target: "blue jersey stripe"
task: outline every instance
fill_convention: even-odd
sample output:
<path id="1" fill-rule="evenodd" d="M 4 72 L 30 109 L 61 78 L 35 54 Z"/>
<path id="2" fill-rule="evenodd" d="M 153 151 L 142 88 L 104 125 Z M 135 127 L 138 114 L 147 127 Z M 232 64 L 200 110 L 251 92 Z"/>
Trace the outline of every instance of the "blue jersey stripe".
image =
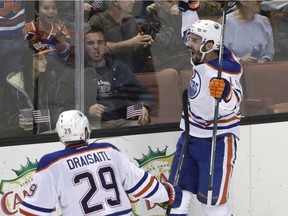
<path id="1" fill-rule="evenodd" d="M 148 173 L 146 171 L 144 175 L 142 178 L 134 187 L 129 190 L 125 191 L 128 193 L 132 193 L 136 191 L 143 183 L 148 177 Z"/>
<path id="2" fill-rule="evenodd" d="M 54 208 L 50 209 L 46 208 L 44 208 L 32 205 L 28 203 L 23 201 L 22 204 L 24 206 L 33 210 L 35 210 L 41 212 L 49 213 L 53 212 Z"/>
<path id="3" fill-rule="evenodd" d="M 157 183 L 153 190 L 146 196 L 142 198 L 148 199 L 146 198 L 148 198 L 152 196 L 156 193 L 157 190 L 158 192 L 159 187 L 159 183 L 157 180 Z"/>
<path id="4" fill-rule="evenodd" d="M 107 214 L 107 216 L 118 216 L 125 215 L 132 212 L 132 209 L 127 209 L 127 210 L 116 212 L 118 213 Z"/>

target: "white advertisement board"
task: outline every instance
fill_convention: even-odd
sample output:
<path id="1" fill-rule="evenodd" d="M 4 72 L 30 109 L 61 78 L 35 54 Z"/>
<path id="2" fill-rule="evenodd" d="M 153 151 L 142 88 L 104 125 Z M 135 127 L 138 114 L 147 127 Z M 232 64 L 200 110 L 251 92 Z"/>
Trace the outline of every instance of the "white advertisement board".
<path id="1" fill-rule="evenodd" d="M 241 126 L 241 138 L 237 148 L 237 159 L 233 174 L 229 203 L 234 216 L 286 216 L 288 211 L 288 202 L 286 197 L 288 193 L 288 171 L 287 173 L 288 161 L 287 157 L 288 147 L 287 143 L 288 137 L 287 129 L 288 127 L 288 122 L 266 124 Z M 43 144 L 36 144 L 8 147 L 0 147 L 0 202 L 1 200 L 0 216 L 17 215 L 19 206 L 27 191 L 34 174 L 37 163 L 44 154 L 63 149 L 64 145 L 60 143 L 47 143 Z M 176 144 L 181 131 L 176 132 L 170 132 L 119 137 L 100 139 L 97 142 L 103 141 L 112 143 L 128 156 L 133 163 L 149 172 L 157 177 L 161 180 L 167 180 Z M 136 200 L 131 197 L 131 202 L 134 215 L 141 216 L 157 216 L 164 215 L 164 210 L 152 203 L 144 201 Z M 204 216 L 200 206 L 195 198 L 191 204 L 190 216 Z M 60 216 L 61 214 L 58 209 L 53 215 Z"/>

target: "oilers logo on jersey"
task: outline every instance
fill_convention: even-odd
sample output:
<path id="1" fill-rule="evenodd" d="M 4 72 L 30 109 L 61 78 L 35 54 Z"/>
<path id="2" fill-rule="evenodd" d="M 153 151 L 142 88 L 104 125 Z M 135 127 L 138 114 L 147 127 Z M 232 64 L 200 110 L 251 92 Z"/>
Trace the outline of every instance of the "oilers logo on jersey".
<path id="1" fill-rule="evenodd" d="M 194 72 L 190 79 L 189 93 L 189 97 L 192 99 L 197 97 L 197 94 L 198 96 L 201 88 L 201 80 L 199 74 L 195 69 Z"/>

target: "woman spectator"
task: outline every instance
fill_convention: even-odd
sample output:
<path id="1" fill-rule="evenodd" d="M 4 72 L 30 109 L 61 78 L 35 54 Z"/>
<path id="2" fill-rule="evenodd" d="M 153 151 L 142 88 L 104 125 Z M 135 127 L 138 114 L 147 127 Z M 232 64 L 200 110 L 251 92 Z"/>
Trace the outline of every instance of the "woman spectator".
<path id="1" fill-rule="evenodd" d="M 44 131 L 51 130 L 54 125 L 53 119 L 48 118 L 47 117 L 53 116 L 52 106 L 53 96 L 56 81 L 53 72 L 46 71 L 47 63 L 46 55 L 53 53 L 53 50 L 49 48 L 41 42 L 35 41 L 31 41 L 28 48 L 23 51 L 23 63 L 19 70 L 11 73 L 8 75 L 6 80 L 8 84 L 5 90 L 4 99 L 5 102 L 4 107 L 4 117 L 8 133 L 8 134 L 12 133 L 14 135 L 21 135 L 37 134 Z M 30 109 L 30 114 L 32 114 L 32 110 L 40 110 L 40 113 L 46 113 L 43 123 L 35 122 L 33 124 L 33 117 L 27 118 L 21 114 L 21 109 Z"/>
<path id="2" fill-rule="evenodd" d="M 57 56 L 60 60 L 65 61 L 68 59 L 70 52 L 70 48 L 71 38 L 67 28 L 64 23 L 58 22 L 55 21 L 58 12 L 56 4 L 54 0 L 40 0 L 35 2 L 35 7 L 36 13 L 35 20 L 25 24 L 24 34 L 26 40 L 30 41 L 31 40 L 39 40 L 46 45 L 52 49 L 56 49 Z"/>
<path id="3" fill-rule="evenodd" d="M 274 52 L 273 32 L 268 18 L 259 14 L 261 7 L 261 1 L 246 1 L 240 0 L 236 3 L 237 5 L 237 10 L 227 15 L 226 27 L 224 41 L 225 45 L 229 48 L 240 61 L 242 64 L 255 63 L 261 63 L 268 62 L 273 60 Z"/>

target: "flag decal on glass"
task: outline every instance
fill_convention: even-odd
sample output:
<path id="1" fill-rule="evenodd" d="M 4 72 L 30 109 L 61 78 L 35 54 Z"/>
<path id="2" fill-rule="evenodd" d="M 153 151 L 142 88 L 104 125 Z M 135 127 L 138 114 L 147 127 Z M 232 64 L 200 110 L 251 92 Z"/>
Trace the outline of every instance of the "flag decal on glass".
<path id="1" fill-rule="evenodd" d="M 127 108 L 127 119 L 137 116 L 141 116 L 143 112 L 143 103 L 141 103 L 143 102 L 132 105 L 128 107 Z"/>
<path id="2" fill-rule="evenodd" d="M 50 116 L 49 109 L 44 109 L 46 110 L 33 110 L 33 115 L 35 123 L 46 123 L 50 122 Z"/>

